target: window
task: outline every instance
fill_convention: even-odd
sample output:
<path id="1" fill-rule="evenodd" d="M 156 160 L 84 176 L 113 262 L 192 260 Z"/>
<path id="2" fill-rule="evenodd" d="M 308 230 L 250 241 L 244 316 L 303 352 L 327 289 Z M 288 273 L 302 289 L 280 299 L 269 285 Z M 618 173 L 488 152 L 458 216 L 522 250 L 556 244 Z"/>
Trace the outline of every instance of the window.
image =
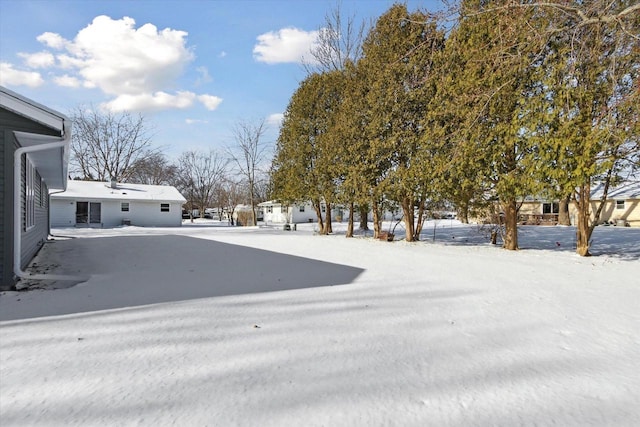
<path id="1" fill-rule="evenodd" d="M 161 206 L 161 212 L 169 212 L 170 210 L 170 204 L 166 203 L 162 203 Z"/>
<path id="2" fill-rule="evenodd" d="M 266 208 L 267 213 L 272 213 L 273 211 L 273 207 L 271 206 L 267 206 L 267 210 Z"/>
<path id="3" fill-rule="evenodd" d="M 39 187 L 39 206 L 42 207 L 46 207 L 48 193 L 47 188 L 45 183 L 43 182 L 41 177 L 37 177 L 40 184 Z"/>
<path id="4" fill-rule="evenodd" d="M 25 218 L 24 222 L 25 226 L 25 231 L 31 228 L 35 225 L 35 193 L 36 171 L 27 155 L 25 162 Z"/>
<path id="5" fill-rule="evenodd" d="M 625 207 L 625 200 L 616 200 L 616 209 L 624 209 Z"/>
<path id="6" fill-rule="evenodd" d="M 129 202 L 122 202 L 121 205 L 121 211 L 124 212 L 129 212 Z"/>
<path id="7" fill-rule="evenodd" d="M 305 208 L 303 204 L 302 206 L 299 207 L 299 212 L 305 212 Z"/>
<path id="8" fill-rule="evenodd" d="M 558 214 L 559 212 L 559 203 L 555 202 L 553 203 L 543 203 L 543 214 Z"/>
<path id="9" fill-rule="evenodd" d="M 326 212 L 326 207 L 327 206 L 323 205 L 321 207 L 321 212 L 324 213 Z"/>

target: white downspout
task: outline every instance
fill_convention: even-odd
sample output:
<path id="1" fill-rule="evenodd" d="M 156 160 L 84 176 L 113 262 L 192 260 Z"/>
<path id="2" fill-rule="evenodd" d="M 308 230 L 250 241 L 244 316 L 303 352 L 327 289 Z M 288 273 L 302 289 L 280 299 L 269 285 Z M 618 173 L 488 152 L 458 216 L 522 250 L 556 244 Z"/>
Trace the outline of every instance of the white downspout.
<path id="1" fill-rule="evenodd" d="M 14 154 L 14 237 L 13 245 L 14 251 L 14 264 L 13 269 L 15 275 L 22 279 L 43 280 L 78 281 L 82 282 L 88 280 L 88 277 L 84 277 L 67 275 L 43 274 L 33 274 L 23 271 L 21 267 L 21 233 L 22 229 L 21 212 L 21 196 L 22 154 L 38 151 L 42 151 L 51 149 L 64 147 L 68 142 L 71 134 L 67 131 L 64 136 L 60 141 L 18 148 Z"/>

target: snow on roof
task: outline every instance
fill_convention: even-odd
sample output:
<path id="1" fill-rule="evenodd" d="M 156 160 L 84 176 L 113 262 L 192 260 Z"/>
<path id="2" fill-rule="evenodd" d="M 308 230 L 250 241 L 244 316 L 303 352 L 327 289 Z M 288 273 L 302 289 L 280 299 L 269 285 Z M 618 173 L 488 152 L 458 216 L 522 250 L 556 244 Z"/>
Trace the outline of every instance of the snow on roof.
<path id="1" fill-rule="evenodd" d="M 111 184 L 106 182 L 79 181 L 69 180 L 67 184 L 67 191 L 60 193 L 55 193 L 51 195 L 52 199 L 106 199 L 129 200 L 152 201 L 163 201 L 184 203 L 187 201 L 176 188 L 172 186 L 152 185 L 121 183 L 117 183 L 115 188 L 111 188 Z"/>
<path id="2" fill-rule="evenodd" d="M 607 195 L 607 199 L 640 199 L 640 181 L 626 181 L 615 187 L 610 187 Z M 600 199 L 603 193 L 604 185 L 601 183 L 593 187 L 591 194 L 591 199 Z"/>

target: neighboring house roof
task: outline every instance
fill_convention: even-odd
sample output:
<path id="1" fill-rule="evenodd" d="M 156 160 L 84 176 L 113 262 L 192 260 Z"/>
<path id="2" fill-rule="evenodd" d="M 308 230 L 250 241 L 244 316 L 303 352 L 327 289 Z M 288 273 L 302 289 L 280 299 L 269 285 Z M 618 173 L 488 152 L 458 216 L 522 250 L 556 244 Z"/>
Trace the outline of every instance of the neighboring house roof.
<path id="1" fill-rule="evenodd" d="M 607 194 L 607 199 L 640 199 L 640 181 L 626 181 L 614 187 L 610 187 Z M 592 199 L 600 199 L 602 196 L 604 188 L 604 184 L 598 184 L 592 189 L 591 196 Z"/>
<path id="2" fill-rule="evenodd" d="M 269 200 L 271 201 L 266 201 L 258 204 L 257 206 L 261 207 L 270 206 L 274 206 L 281 205 L 281 202 L 276 200 Z"/>
<path id="3" fill-rule="evenodd" d="M 176 188 L 172 186 L 150 185 L 122 183 L 117 183 L 115 188 L 111 188 L 111 183 L 105 182 L 77 181 L 69 180 L 67 186 L 67 191 L 50 196 L 54 199 L 105 199 L 139 201 L 160 201 L 186 203 L 186 200 Z"/>
<path id="4" fill-rule="evenodd" d="M 66 185 L 68 172 L 69 145 L 71 130 L 71 121 L 63 114 L 37 103 L 10 90 L 0 86 L 0 107 L 17 115 L 39 124 L 50 131 L 50 135 L 39 134 L 19 131 L 13 133 L 22 147 L 30 147 L 50 143 L 56 141 L 65 141 L 64 146 L 29 153 L 29 160 L 37 169 L 42 179 L 46 182 L 49 189 L 64 189 Z"/>

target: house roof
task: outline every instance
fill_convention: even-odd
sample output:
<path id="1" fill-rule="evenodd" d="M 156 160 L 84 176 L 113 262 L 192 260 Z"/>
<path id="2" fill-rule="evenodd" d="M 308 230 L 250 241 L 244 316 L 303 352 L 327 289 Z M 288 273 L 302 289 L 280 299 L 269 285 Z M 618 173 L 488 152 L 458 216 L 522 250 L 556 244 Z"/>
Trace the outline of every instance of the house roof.
<path id="1" fill-rule="evenodd" d="M 40 145 L 53 142 L 62 141 L 66 142 L 63 146 L 29 153 L 29 159 L 37 169 L 40 175 L 50 189 L 64 189 L 67 181 L 70 137 L 71 133 L 71 121 L 64 115 L 1 86 L 0 87 L 0 107 L 40 125 L 52 131 L 56 136 L 14 130 L 14 135 L 22 147 L 27 147 Z"/>
<path id="2" fill-rule="evenodd" d="M 607 199 L 640 199 L 640 181 L 626 181 L 614 187 L 610 187 L 607 195 Z M 603 193 L 604 185 L 601 183 L 593 187 L 591 194 L 591 199 L 600 199 Z"/>
<path id="3" fill-rule="evenodd" d="M 174 186 L 149 185 L 122 183 L 117 183 L 116 188 L 112 188 L 110 183 L 106 182 L 78 181 L 70 180 L 67 184 L 67 191 L 60 193 L 52 194 L 51 199 L 81 199 L 94 200 L 98 199 L 103 200 L 142 201 L 156 201 L 185 203 L 186 199 L 182 195 Z"/>
<path id="4" fill-rule="evenodd" d="M 269 200 L 271 201 L 266 201 L 258 204 L 257 206 L 261 207 L 270 206 L 276 206 L 281 205 L 281 202 L 277 200 Z"/>

